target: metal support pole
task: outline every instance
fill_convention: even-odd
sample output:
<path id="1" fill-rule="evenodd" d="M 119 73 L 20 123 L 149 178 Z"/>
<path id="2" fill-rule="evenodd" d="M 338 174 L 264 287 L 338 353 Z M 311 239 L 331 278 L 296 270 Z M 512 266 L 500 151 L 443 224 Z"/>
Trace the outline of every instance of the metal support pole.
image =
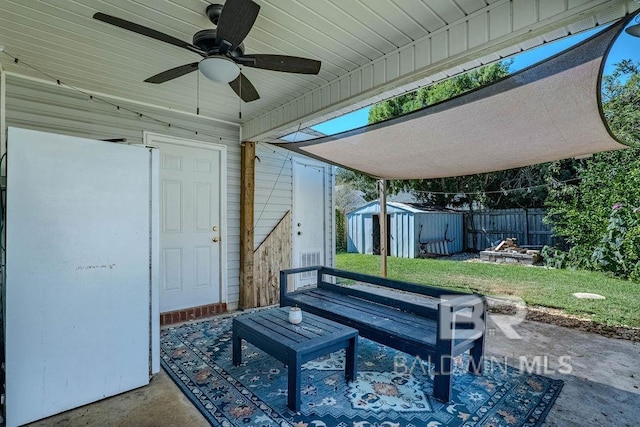
<path id="1" fill-rule="evenodd" d="M 387 220 L 386 197 L 386 180 L 379 180 L 380 208 L 379 220 L 380 222 L 380 245 L 381 267 L 381 277 L 387 277 L 387 255 L 388 251 L 387 244 L 388 239 Z"/>

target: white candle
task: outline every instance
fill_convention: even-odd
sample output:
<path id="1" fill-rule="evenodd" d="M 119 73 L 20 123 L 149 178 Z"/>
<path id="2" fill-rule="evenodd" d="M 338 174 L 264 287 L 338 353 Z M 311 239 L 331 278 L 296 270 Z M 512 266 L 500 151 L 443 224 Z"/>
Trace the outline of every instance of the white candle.
<path id="1" fill-rule="evenodd" d="M 302 320 L 302 311 L 300 308 L 296 307 L 292 307 L 289 312 L 289 314 L 288 319 L 290 323 L 295 324 L 299 324 Z"/>

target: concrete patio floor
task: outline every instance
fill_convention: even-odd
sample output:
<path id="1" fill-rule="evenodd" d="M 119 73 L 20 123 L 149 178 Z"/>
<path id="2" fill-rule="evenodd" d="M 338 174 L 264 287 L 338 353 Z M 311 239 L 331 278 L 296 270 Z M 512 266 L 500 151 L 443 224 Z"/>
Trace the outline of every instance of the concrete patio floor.
<path id="1" fill-rule="evenodd" d="M 608 338 L 598 335 L 554 325 L 530 321 L 525 321 L 514 328 L 523 338 L 518 340 L 507 339 L 503 333 L 493 325 L 489 324 L 485 355 L 498 363 L 506 357 L 509 364 L 515 367 L 531 367 L 538 361 L 536 373 L 564 380 L 565 385 L 545 422 L 545 426 L 637 426 L 640 418 L 640 343 Z M 148 386 L 42 420 L 30 425 L 37 426 L 84 426 L 89 425 L 112 426 L 207 426 L 207 422 L 175 385 L 165 372 L 161 371 Z"/>

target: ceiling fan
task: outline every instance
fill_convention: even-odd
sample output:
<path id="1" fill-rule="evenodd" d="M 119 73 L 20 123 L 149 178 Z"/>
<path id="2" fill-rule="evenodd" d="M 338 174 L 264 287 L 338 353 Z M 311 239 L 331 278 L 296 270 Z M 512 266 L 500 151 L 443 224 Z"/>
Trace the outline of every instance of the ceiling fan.
<path id="1" fill-rule="evenodd" d="M 243 66 L 290 73 L 318 74 L 321 66 L 321 61 L 292 56 L 264 54 L 245 55 L 243 41 L 251 29 L 258 15 L 260 6 L 251 0 L 227 0 L 224 5 L 211 3 L 206 9 L 206 14 L 217 29 L 206 29 L 194 33 L 192 44 L 144 26 L 116 17 L 99 12 L 93 15 L 94 19 L 191 51 L 204 57 L 200 61 L 175 67 L 148 78 L 145 82 L 159 84 L 182 76 L 199 69 L 209 80 L 227 83 L 243 101 L 250 102 L 260 98 L 258 92 L 245 75 L 241 73 L 238 64 Z"/>

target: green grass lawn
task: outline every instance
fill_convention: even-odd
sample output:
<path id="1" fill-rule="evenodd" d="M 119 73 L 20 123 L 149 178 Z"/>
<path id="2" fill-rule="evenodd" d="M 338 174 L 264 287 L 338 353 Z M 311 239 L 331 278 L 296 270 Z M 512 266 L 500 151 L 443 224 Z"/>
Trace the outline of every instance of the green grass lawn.
<path id="1" fill-rule="evenodd" d="M 601 273 L 577 270 L 567 270 L 473 262 L 465 262 L 440 259 L 412 259 L 388 257 L 388 277 L 415 283 L 426 284 L 465 292 L 476 292 L 488 295 L 505 295 L 521 297 L 528 305 L 556 308 L 606 325 L 640 327 L 640 284 L 607 276 Z M 380 273 L 380 256 L 342 253 L 336 256 L 336 268 L 375 275 Z M 605 296 L 605 300 L 593 300 L 579 299 L 573 296 L 574 292 L 584 292 L 595 293 Z"/>

